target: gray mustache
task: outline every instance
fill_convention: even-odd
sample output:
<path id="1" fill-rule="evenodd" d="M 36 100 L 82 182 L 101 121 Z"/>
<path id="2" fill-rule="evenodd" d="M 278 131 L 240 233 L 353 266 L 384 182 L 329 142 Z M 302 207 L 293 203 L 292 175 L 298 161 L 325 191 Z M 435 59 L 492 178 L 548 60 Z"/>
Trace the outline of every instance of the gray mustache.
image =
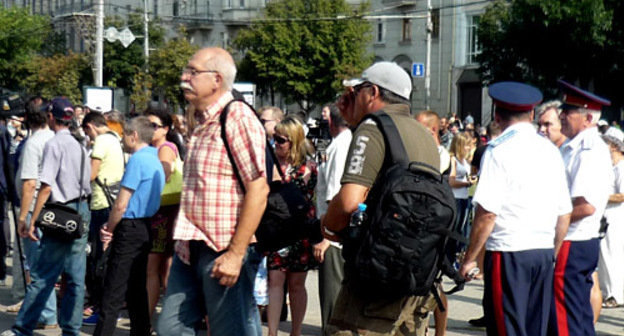
<path id="1" fill-rule="evenodd" d="M 188 90 L 194 92 L 194 90 L 190 85 L 189 83 L 185 82 L 181 82 L 179 86 L 180 86 L 180 88 L 184 90 Z"/>

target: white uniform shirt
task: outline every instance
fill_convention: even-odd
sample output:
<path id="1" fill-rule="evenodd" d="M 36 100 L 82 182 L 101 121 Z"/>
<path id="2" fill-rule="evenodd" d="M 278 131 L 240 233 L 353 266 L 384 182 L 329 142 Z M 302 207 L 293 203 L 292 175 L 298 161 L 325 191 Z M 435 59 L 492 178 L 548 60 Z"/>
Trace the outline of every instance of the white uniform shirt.
<path id="1" fill-rule="evenodd" d="M 607 219 L 608 223 L 616 225 L 623 225 L 624 219 L 624 203 L 618 203 L 608 203 L 605 212 L 605 216 Z M 614 177 L 614 181 L 612 184 L 612 189 L 611 194 L 624 193 L 624 160 L 622 160 L 613 167 Z"/>
<path id="2" fill-rule="evenodd" d="M 472 202 L 497 215 L 494 228 L 486 243 L 486 249 L 492 251 L 518 251 L 536 249 L 553 248 L 557 217 L 571 212 L 572 208 L 567 186 L 563 161 L 556 147 L 548 140 L 537 134 L 531 124 L 524 122 L 511 125 L 496 139 L 490 142 L 482 160 L 480 179 Z"/>
<path id="3" fill-rule="evenodd" d="M 438 152 L 440 156 L 440 172 L 443 173 L 447 170 L 449 169 L 451 160 L 450 155 L 448 151 L 444 146 L 440 145 L 438 147 Z"/>
<path id="4" fill-rule="evenodd" d="M 571 223 L 565 240 L 578 241 L 587 240 L 598 237 L 600 222 L 607 204 L 608 198 L 612 191 L 613 178 L 613 170 L 608 147 L 601 138 L 596 127 L 592 127 L 581 132 L 568 142 L 562 146 L 561 151 L 566 169 L 570 195 L 572 199 L 579 197 L 584 197 L 586 201 L 594 207 L 596 211 L 592 215 Z"/>

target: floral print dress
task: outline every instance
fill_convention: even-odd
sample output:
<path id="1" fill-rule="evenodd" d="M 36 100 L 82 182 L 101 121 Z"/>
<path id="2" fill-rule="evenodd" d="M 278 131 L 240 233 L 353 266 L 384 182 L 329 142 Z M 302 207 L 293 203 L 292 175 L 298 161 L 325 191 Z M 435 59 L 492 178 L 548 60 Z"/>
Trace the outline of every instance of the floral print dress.
<path id="1" fill-rule="evenodd" d="M 309 239 L 305 238 L 279 250 L 270 252 L 267 257 L 267 266 L 269 270 L 278 270 L 290 272 L 305 272 L 309 270 L 317 268 L 318 264 L 313 254 L 313 246 Z M 316 215 L 316 211 L 313 200 L 315 187 L 317 182 L 317 168 L 314 161 L 309 161 L 299 166 L 291 168 L 286 175 L 286 182 L 293 181 L 300 189 L 309 204 L 308 218 L 313 219 Z M 310 172 L 310 177 L 306 183 L 304 178 L 306 171 L 306 167 Z"/>

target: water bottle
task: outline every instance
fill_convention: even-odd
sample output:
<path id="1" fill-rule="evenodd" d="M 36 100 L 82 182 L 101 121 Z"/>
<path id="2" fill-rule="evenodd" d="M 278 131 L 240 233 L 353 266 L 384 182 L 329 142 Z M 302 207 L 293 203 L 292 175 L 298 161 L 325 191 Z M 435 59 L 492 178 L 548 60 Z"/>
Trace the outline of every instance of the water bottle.
<path id="1" fill-rule="evenodd" d="M 358 203 L 358 209 L 352 213 L 351 218 L 349 223 L 349 227 L 348 234 L 350 239 L 355 239 L 359 240 L 361 238 L 362 230 L 362 226 L 367 218 L 366 212 L 367 205 L 363 203 Z"/>

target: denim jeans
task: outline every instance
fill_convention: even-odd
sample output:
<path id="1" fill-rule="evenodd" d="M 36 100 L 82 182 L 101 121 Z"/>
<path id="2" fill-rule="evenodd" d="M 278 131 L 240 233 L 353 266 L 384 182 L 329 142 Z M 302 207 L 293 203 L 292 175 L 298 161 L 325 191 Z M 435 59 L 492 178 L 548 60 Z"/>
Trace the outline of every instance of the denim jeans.
<path id="1" fill-rule="evenodd" d="M 86 246 L 88 231 L 80 238 L 69 242 L 61 241 L 55 238 L 44 235 L 40 240 L 38 251 L 38 258 L 35 263 L 31 264 L 31 273 L 34 279 L 28 286 L 24 301 L 12 330 L 18 335 L 32 335 L 45 304 L 51 294 L 54 290 L 54 286 L 61 273 L 65 274 L 67 282 L 66 290 L 60 306 L 59 323 L 64 335 L 79 335 L 82 322 L 82 315 L 85 289 L 84 283 L 86 268 Z M 79 210 L 84 222 L 89 223 L 90 215 L 87 201 L 65 204 Z"/>
<path id="2" fill-rule="evenodd" d="M 39 251 L 40 241 L 33 241 L 28 238 L 19 238 L 22 242 L 23 253 L 25 254 L 24 266 L 30 273 L 30 269 L 29 265 L 35 265 L 40 255 Z M 47 325 L 52 325 L 57 324 L 57 306 L 56 293 L 52 291 L 46 302 L 38 322 Z M 19 265 L 19 254 L 14 250 L 14 265 Z M 29 213 L 26 218 L 27 225 L 29 225 L 32 213 Z M 21 275 L 21 268 L 19 272 L 19 279 L 13 281 L 23 281 Z M 41 235 L 40 229 L 36 229 L 40 238 Z M 34 276 L 31 271 L 31 278 L 34 282 Z M 23 290 L 23 285 L 19 287 L 19 291 Z"/>
<path id="3" fill-rule="evenodd" d="M 191 241 L 191 265 L 184 264 L 176 255 L 173 260 L 166 294 L 157 326 L 158 334 L 164 336 L 197 335 L 197 330 L 203 316 L 207 315 L 211 335 L 261 336 L 262 332 L 258 310 L 253 295 L 253 288 L 258 265 L 261 259 L 260 255 L 253 246 L 249 247 L 243 262 L 238 281 L 231 289 L 219 284 L 219 279 L 212 278 L 211 274 L 215 259 L 221 254 L 207 247 L 204 242 Z"/>

